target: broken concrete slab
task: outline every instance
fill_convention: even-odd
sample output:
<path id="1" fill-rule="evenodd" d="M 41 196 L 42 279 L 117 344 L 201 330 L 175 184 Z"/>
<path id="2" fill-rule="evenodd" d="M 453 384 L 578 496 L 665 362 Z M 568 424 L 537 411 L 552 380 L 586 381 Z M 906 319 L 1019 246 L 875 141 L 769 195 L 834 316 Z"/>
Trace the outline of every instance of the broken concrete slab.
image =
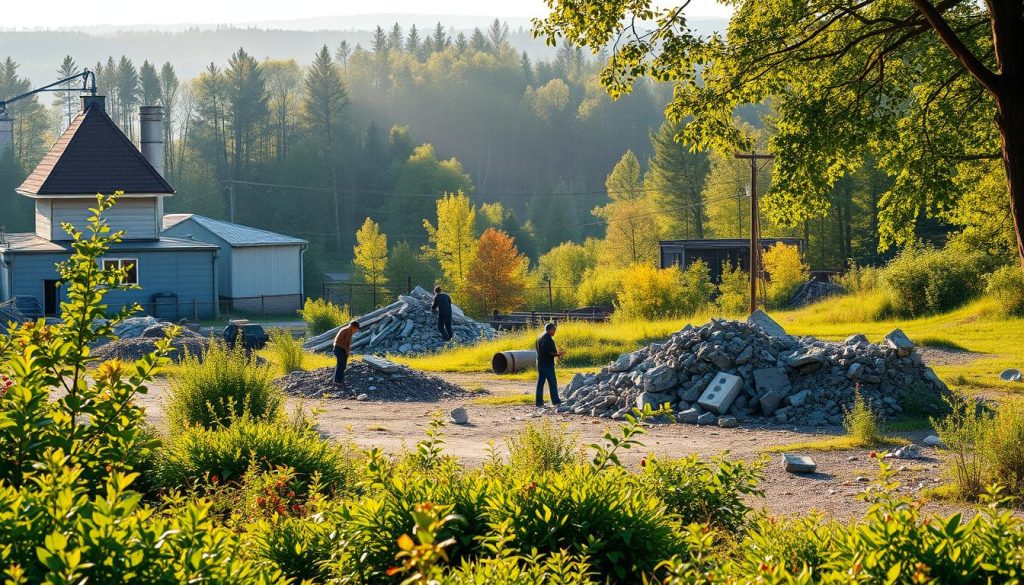
<path id="1" fill-rule="evenodd" d="M 755 383 L 755 387 L 759 395 L 763 395 L 774 391 L 780 398 L 785 398 L 791 392 L 792 388 L 788 375 L 785 368 L 779 367 L 756 369 L 753 373 Z"/>
<path id="2" fill-rule="evenodd" d="M 903 331 L 897 328 L 885 336 L 884 343 L 896 351 L 898 356 L 903 357 L 909 355 L 913 352 L 915 345 Z"/>
<path id="3" fill-rule="evenodd" d="M 800 474 L 810 474 L 816 472 L 816 464 L 812 458 L 808 456 L 784 453 L 782 456 L 783 467 L 786 472 Z"/>
<path id="4" fill-rule="evenodd" d="M 762 310 L 758 309 L 751 314 L 747 319 L 747 323 L 758 327 L 766 334 L 773 337 L 786 337 L 787 335 L 783 327 Z"/>

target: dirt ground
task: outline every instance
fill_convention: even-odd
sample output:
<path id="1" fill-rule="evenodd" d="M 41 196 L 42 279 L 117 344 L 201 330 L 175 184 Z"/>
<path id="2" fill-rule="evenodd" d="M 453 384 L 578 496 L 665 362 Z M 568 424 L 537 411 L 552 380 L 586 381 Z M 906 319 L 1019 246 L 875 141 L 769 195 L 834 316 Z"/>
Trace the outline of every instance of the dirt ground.
<path id="1" fill-rule="evenodd" d="M 289 409 L 300 406 L 317 412 L 318 428 L 329 436 L 353 441 L 362 447 L 379 447 L 391 453 L 414 447 L 436 411 L 446 413 L 458 406 L 467 407 L 470 423 L 462 426 L 451 424 L 445 427 L 446 451 L 461 458 L 468 465 L 478 465 L 488 457 L 490 444 L 504 453 L 504 439 L 517 433 L 527 423 L 549 418 L 577 437 L 581 448 L 600 440 L 604 433 L 615 426 L 612 421 L 582 416 L 556 414 L 549 409 L 540 411 L 531 405 L 495 406 L 474 404 L 474 397 L 429 403 L 405 402 L 362 402 L 343 399 L 311 401 L 289 400 Z M 877 466 L 868 449 L 808 453 L 818 465 L 818 474 L 796 475 L 783 472 L 780 453 L 771 454 L 763 487 L 767 497 L 752 503 L 776 515 L 803 515 L 815 509 L 835 519 L 848 519 L 862 515 L 868 506 L 857 497 L 877 474 Z M 808 430 L 791 428 L 742 427 L 734 429 L 672 424 L 648 426 L 648 434 L 641 437 L 644 447 L 623 453 L 622 461 L 633 467 L 648 453 L 671 458 L 695 453 L 705 459 L 728 451 L 731 458 L 756 459 L 769 447 L 802 442 L 843 433 L 842 428 Z M 924 459 L 894 461 L 902 491 L 913 494 L 938 484 L 941 475 L 937 451 L 923 446 Z M 488 374 L 438 374 L 466 388 L 483 387 L 489 396 L 533 393 L 531 382 L 504 379 Z M 161 378 L 150 385 L 150 393 L 141 399 L 152 422 L 161 430 L 166 425 L 162 405 L 170 386 Z M 955 511 L 952 505 L 929 503 L 927 509 L 938 512 Z M 904 434 L 907 438 L 918 442 L 929 433 L 921 431 Z"/>

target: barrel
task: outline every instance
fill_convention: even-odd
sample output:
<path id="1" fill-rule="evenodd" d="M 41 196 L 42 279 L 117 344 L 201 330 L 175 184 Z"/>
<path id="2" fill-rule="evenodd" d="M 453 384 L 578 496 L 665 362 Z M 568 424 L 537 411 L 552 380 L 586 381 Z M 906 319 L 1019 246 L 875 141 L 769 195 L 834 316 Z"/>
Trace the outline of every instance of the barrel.
<path id="1" fill-rule="evenodd" d="M 537 353 L 533 350 L 514 350 L 495 353 L 491 364 L 493 372 L 497 374 L 509 374 L 524 370 L 535 366 L 537 361 Z"/>

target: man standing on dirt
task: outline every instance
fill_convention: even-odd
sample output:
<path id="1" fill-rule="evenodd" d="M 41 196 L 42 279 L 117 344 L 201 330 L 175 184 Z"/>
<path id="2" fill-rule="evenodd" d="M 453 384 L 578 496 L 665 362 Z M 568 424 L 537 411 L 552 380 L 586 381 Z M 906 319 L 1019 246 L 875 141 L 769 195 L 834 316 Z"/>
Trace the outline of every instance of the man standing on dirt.
<path id="1" fill-rule="evenodd" d="M 555 359 L 563 356 L 565 352 L 558 350 L 553 339 L 557 330 L 557 324 L 549 321 L 545 326 L 545 332 L 539 336 L 536 343 L 538 378 L 536 389 L 536 405 L 539 409 L 544 407 L 544 400 L 543 391 L 545 382 L 548 383 L 552 404 L 556 407 L 561 404 L 557 391 L 557 381 L 555 369 Z"/>
<path id="2" fill-rule="evenodd" d="M 344 376 L 350 352 L 351 344 L 352 339 L 355 333 L 359 331 L 360 327 L 359 323 L 355 319 L 345 326 L 339 329 L 333 341 L 333 352 L 337 359 L 334 381 L 337 386 L 343 387 L 344 383 Z"/>
<path id="3" fill-rule="evenodd" d="M 452 301 L 450 296 L 442 291 L 439 285 L 434 287 L 434 296 L 431 311 L 438 314 L 438 323 L 437 327 L 444 341 L 449 341 L 453 338 L 452 319 Z"/>

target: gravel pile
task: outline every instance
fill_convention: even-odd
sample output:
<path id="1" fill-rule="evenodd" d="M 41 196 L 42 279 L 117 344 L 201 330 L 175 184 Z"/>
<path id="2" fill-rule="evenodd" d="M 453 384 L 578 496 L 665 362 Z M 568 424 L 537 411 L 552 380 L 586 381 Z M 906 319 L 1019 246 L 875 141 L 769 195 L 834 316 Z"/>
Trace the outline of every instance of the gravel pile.
<path id="1" fill-rule="evenodd" d="M 338 388 L 333 382 L 334 368 L 325 368 L 309 371 L 295 371 L 274 381 L 289 395 L 313 398 L 332 398 L 395 402 L 399 401 L 432 402 L 447 398 L 465 396 L 469 393 L 459 386 L 439 378 L 427 375 L 383 359 L 364 355 L 364 360 L 350 362 L 346 371 L 344 388 Z"/>
<path id="2" fill-rule="evenodd" d="M 797 308 L 812 304 L 830 297 L 844 294 L 845 290 L 840 285 L 826 281 L 811 280 L 803 284 L 794 294 L 790 304 L 791 308 Z"/>
<path id="3" fill-rule="evenodd" d="M 417 286 L 409 295 L 403 295 L 394 303 L 358 317 L 361 329 L 352 339 L 352 353 L 395 354 L 417 354 L 433 352 L 447 345 L 437 330 L 437 318 L 430 310 L 434 296 Z M 453 342 L 460 344 L 472 344 L 481 339 L 493 339 L 497 334 L 491 326 L 466 317 L 462 310 L 453 305 Z M 304 348 L 311 351 L 330 351 L 338 328 L 306 340 Z"/>
<path id="4" fill-rule="evenodd" d="M 746 322 L 716 320 L 697 328 L 688 325 L 663 343 L 655 343 L 623 356 L 596 374 L 577 374 L 566 389 L 564 402 L 559 411 L 616 419 L 620 419 L 634 407 L 670 405 L 678 422 L 732 427 L 745 420 L 805 426 L 841 425 L 844 411 L 853 405 L 856 387 L 877 413 L 887 417 L 897 416 L 907 409 L 940 408 L 948 389 L 914 350 L 914 344 L 898 329 L 889 334 L 881 345 L 872 344 L 862 335 L 855 335 L 842 342 L 827 342 L 808 337 L 792 337 L 760 310 Z"/>
<path id="5" fill-rule="evenodd" d="M 163 328 L 167 324 L 159 324 L 147 329 L 148 335 L 120 339 L 106 343 L 92 351 L 92 355 L 102 360 L 118 359 L 124 361 L 134 361 L 140 359 L 156 350 L 156 342 L 163 337 Z M 182 329 L 179 335 L 173 340 L 171 345 L 174 349 L 169 356 L 175 363 L 183 360 L 186 354 L 197 356 L 201 359 L 209 346 L 209 340 L 198 334 L 189 330 Z"/>

